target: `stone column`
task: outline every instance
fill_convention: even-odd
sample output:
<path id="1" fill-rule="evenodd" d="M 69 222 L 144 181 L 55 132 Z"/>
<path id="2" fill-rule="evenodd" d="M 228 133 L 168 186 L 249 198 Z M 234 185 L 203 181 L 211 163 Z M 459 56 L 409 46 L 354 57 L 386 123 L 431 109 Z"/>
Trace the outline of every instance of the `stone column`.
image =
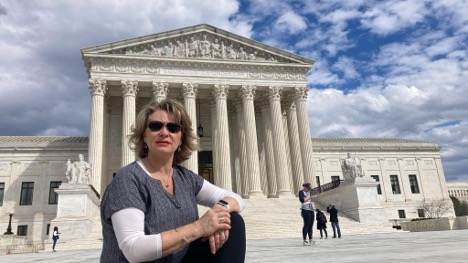
<path id="1" fill-rule="evenodd" d="M 217 157 L 219 164 L 219 171 L 218 176 L 215 180 L 215 184 L 223 188 L 228 190 L 232 190 L 231 169 L 230 155 L 229 138 L 228 116 L 227 111 L 227 97 L 229 86 L 222 84 L 214 84 L 213 95 L 215 97 L 216 103 L 217 132 L 218 142 L 217 146 L 219 155 Z"/>
<path id="2" fill-rule="evenodd" d="M 271 112 L 271 119 L 273 135 L 275 139 L 273 142 L 274 149 L 276 178 L 277 178 L 277 196 L 287 196 L 291 195 L 291 190 L 290 190 L 288 169 L 285 150 L 286 150 L 284 133 L 282 121 L 282 117 L 280 100 L 282 89 L 282 87 L 276 86 L 270 86 L 268 89 L 268 93 Z"/>
<path id="3" fill-rule="evenodd" d="M 231 170 L 232 186 L 232 190 L 237 193 L 241 194 L 243 190 L 241 183 L 242 181 L 240 177 L 240 168 L 239 151 L 238 136 L 239 138 L 238 132 L 239 130 L 237 126 L 237 120 L 236 107 L 235 102 L 228 104 L 228 116 L 229 114 L 228 123 L 230 129 L 229 140 L 231 155 L 230 153 L 231 161 Z"/>
<path id="4" fill-rule="evenodd" d="M 154 81 L 152 82 L 153 100 L 159 102 L 167 98 L 168 90 L 168 83 L 166 82 L 158 82 Z"/>
<path id="5" fill-rule="evenodd" d="M 238 134 L 239 152 L 240 174 L 242 189 L 242 193 L 238 193 L 244 198 L 248 198 L 249 194 L 248 179 L 248 170 L 246 150 L 245 126 L 242 103 L 241 101 L 237 101 L 236 108 L 237 118 Z"/>
<path id="6" fill-rule="evenodd" d="M 249 184 L 249 196 L 252 197 L 259 196 L 263 196 L 260 185 L 260 175 L 259 162 L 258 147 L 256 125 L 255 121 L 254 100 L 256 87 L 248 85 L 242 85 L 239 96 L 241 96 L 243 105 L 244 123 L 245 130 L 246 148 Z"/>
<path id="7" fill-rule="evenodd" d="M 198 84 L 190 83 L 182 83 L 182 93 L 184 100 L 184 104 L 187 112 L 192 122 L 192 129 L 196 134 L 197 126 L 196 98 L 198 90 Z M 184 161 L 183 165 L 188 169 L 198 174 L 198 152 L 194 151 L 191 156 L 188 160 Z"/>
<path id="8" fill-rule="evenodd" d="M 130 149 L 127 136 L 131 133 L 131 126 L 134 125 L 136 116 L 135 101 L 138 90 L 138 81 L 133 81 L 128 80 L 124 81 L 121 81 L 123 100 L 123 110 L 122 114 L 123 118 L 122 123 L 122 142 L 121 163 L 121 167 L 125 166 L 136 160 L 135 159 L 135 153 Z"/>
<path id="9" fill-rule="evenodd" d="M 294 103 L 291 103 L 287 109 L 288 126 L 289 130 L 288 135 L 289 133 L 289 142 L 291 153 L 292 169 L 294 185 L 294 193 L 297 193 L 301 189 L 304 182 L 303 166 L 302 164 L 300 143 L 299 139 L 297 119 L 296 111 L 296 107 Z"/>
<path id="10" fill-rule="evenodd" d="M 313 167 L 313 157 L 312 140 L 310 132 L 308 116 L 307 111 L 307 101 L 308 87 L 295 87 L 295 99 L 297 118 L 298 127 L 300 144 L 301 148 L 301 153 L 304 177 L 304 180 L 311 183 L 313 187 L 316 187 L 314 172 Z"/>
<path id="11" fill-rule="evenodd" d="M 218 158 L 219 154 L 218 149 L 218 136 L 216 106 L 216 100 L 213 98 L 211 98 L 210 101 L 211 123 L 212 135 L 211 140 L 212 138 L 212 148 L 213 170 L 213 178 L 218 178 L 219 176 L 219 171 L 220 171 Z"/>
<path id="12" fill-rule="evenodd" d="M 105 80 L 95 79 L 89 79 L 89 88 L 92 98 L 91 104 L 90 125 L 90 129 L 88 149 L 88 157 L 92 167 L 90 183 L 98 193 L 102 193 L 101 185 L 103 150 L 104 136 L 103 132 L 104 114 L 104 97 L 107 90 L 107 85 Z"/>
<path id="13" fill-rule="evenodd" d="M 270 191 L 268 188 L 268 181 L 266 164 L 266 160 L 265 155 L 266 157 L 265 145 L 264 140 L 265 142 L 264 134 L 262 116 L 262 111 L 261 111 L 263 100 L 260 98 L 254 102 L 255 115 L 255 119 L 257 134 L 258 150 L 259 160 L 260 182 L 260 187 L 263 195 L 268 197 Z M 266 103 L 268 103 L 268 99 L 266 97 Z M 274 191 L 276 191 L 276 182 Z"/>
<path id="14" fill-rule="evenodd" d="M 291 157 L 289 141 L 288 122 L 287 123 L 286 111 L 282 110 L 282 119 L 283 129 L 285 141 L 285 150 L 287 163 L 288 167 L 287 166 L 288 172 L 289 177 L 288 175 L 289 184 L 291 192 L 295 193 L 293 177 L 292 168 Z"/>
<path id="15" fill-rule="evenodd" d="M 271 119 L 271 113 L 268 106 L 268 98 L 267 96 L 261 101 L 266 102 L 261 104 L 262 120 L 263 126 L 264 140 L 265 155 L 266 169 L 268 189 L 268 198 L 276 197 L 277 189 L 275 163 L 274 149 L 273 142 L 272 128 Z"/>

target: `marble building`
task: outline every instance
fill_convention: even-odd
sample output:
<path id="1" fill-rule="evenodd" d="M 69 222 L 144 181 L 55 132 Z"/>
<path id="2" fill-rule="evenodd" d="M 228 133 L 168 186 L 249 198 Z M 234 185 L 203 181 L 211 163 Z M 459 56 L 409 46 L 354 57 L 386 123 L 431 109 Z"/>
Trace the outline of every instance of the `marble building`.
<path id="1" fill-rule="evenodd" d="M 447 183 L 447 185 L 450 197 L 451 196 L 453 196 L 457 198 L 461 201 L 465 201 L 468 202 L 468 183 Z"/>
<path id="2" fill-rule="evenodd" d="M 372 178 L 370 194 L 382 213 L 383 220 L 418 217 L 418 203 L 429 198 L 449 199 L 438 145 L 428 142 L 393 139 L 339 139 L 311 138 L 307 109 L 307 96 L 306 75 L 313 65 L 314 61 L 231 33 L 208 25 L 200 25 L 81 49 L 88 78 L 91 103 L 89 137 L 34 137 L 0 136 L 0 228 L 7 228 L 9 215 L 13 214 L 12 228 L 28 241 L 37 242 L 48 238 L 51 222 L 64 219 L 60 206 L 68 207 L 57 198 L 56 190 L 62 195 L 71 189 L 58 186 L 71 183 L 66 174 L 68 160 L 77 161 L 80 154 L 92 168 L 84 181 L 92 188 L 89 194 L 97 201 L 119 168 L 137 159 L 127 144 L 126 138 L 140 108 L 151 100 L 174 98 L 184 103 L 197 130 L 202 150 L 194 153 L 183 165 L 215 184 L 234 191 L 249 199 L 267 200 L 271 198 L 294 198 L 303 182 L 311 182 L 314 187 L 344 179 L 342 166 L 349 153 L 359 162 L 363 177 Z M 336 203 L 343 203 L 336 197 L 328 197 Z"/>

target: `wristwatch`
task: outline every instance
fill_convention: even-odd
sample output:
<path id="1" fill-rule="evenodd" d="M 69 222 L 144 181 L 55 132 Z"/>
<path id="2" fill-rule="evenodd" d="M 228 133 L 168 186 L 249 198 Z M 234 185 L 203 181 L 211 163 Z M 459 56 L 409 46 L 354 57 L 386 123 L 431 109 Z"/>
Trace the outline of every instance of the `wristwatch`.
<path id="1" fill-rule="evenodd" d="M 217 204 L 228 208 L 229 210 L 229 203 L 226 201 L 221 199 L 221 200 L 218 201 Z"/>

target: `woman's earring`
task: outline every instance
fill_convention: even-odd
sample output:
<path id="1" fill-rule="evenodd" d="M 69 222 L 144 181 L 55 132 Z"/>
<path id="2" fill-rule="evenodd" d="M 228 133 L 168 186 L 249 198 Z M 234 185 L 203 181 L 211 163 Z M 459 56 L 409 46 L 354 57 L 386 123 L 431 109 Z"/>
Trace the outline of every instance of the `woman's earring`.
<path id="1" fill-rule="evenodd" d="M 146 143 L 144 143 L 144 149 L 148 149 L 148 147 Z"/>
<path id="2" fill-rule="evenodd" d="M 178 153 L 179 152 L 181 151 L 180 144 L 177 149 Z"/>

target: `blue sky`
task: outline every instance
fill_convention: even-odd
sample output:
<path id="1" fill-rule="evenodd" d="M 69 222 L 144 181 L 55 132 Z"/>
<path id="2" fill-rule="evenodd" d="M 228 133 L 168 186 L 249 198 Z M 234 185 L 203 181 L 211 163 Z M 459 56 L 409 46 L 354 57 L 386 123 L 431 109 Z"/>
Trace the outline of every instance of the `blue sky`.
<path id="1" fill-rule="evenodd" d="M 94 0 L 28 1 L 2 0 L 0 7 L 0 135 L 55 135 L 88 136 L 90 95 L 89 97 L 87 78 L 79 49 L 111 42 L 199 24 L 206 23 L 281 49 L 315 60 L 316 64 L 308 75 L 310 124 L 313 137 L 379 137 L 413 139 L 434 142 L 443 147 L 441 151 L 447 182 L 468 182 L 468 47 L 468 0 L 405 1 L 327 0 L 280 1 L 268 0 L 246 1 L 224 0 Z"/>

